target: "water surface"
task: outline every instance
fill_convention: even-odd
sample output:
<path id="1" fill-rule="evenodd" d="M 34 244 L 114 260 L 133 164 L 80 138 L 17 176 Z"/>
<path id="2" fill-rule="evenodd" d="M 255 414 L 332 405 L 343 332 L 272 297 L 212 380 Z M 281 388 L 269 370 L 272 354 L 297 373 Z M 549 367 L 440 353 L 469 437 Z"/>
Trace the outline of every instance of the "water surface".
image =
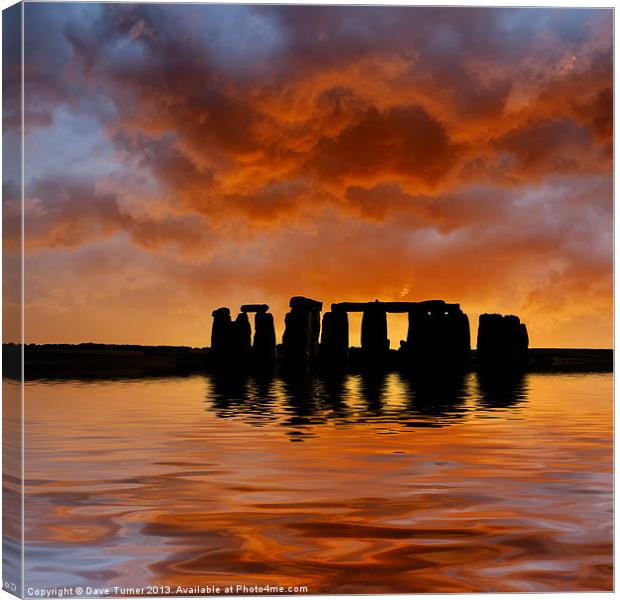
<path id="1" fill-rule="evenodd" d="M 32 382 L 26 388 L 26 586 L 216 586 L 242 585 L 307 586 L 309 593 L 540 591 L 611 590 L 612 581 L 612 375 L 529 375 L 499 382 L 481 380 L 474 374 L 421 381 L 395 374 L 317 378 L 301 381 L 253 378 L 230 380 L 202 376 L 140 380 Z"/>

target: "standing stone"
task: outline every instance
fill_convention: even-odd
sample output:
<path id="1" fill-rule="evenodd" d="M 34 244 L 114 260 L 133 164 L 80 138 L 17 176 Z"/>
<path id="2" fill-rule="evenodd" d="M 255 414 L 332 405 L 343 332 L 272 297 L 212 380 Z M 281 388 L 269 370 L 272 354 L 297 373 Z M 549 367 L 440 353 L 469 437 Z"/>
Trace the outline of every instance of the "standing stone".
<path id="1" fill-rule="evenodd" d="M 429 355 L 433 350 L 431 311 L 424 307 L 419 303 L 413 310 L 409 312 L 409 321 L 407 341 L 407 347 L 410 353 L 417 359 Z"/>
<path id="2" fill-rule="evenodd" d="M 246 365 L 249 359 L 251 348 L 251 327 L 247 313 L 241 311 L 237 316 L 233 324 L 233 330 L 232 343 L 233 345 L 232 358 L 234 362 L 241 366 Z"/>
<path id="3" fill-rule="evenodd" d="M 254 364 L 260 368 L 274 368 L 276 360 L 276 341 L 274 321 L 272 314 L 265 312 L 257 312 L 255 316 L 255 330 L 253 346 L 253 356 Z"/>
<path id="4" fill-rule="evenodd" d="M 230 353 L 231 344 L 232 326 L 230 312 L 229 308 L 223 307 L 217 309 L 212 312 L 213 320 L 211 339 L 211 351 L 216 359 L 221 362 L 227 359 Z"/>
<path id="5" fill-rule="evenodd" d="M 348 315 L 346 311 L 340 310 L 332 310 L 334 311 L 324 313 L 321 334 L 321 342 L 320 347 L 322 360 L 326 365 L 335 364 L 340 365 L 347 362 L 349 347 L 349 330 Z"/>
<path id="6" fill-rule="evenodd" d="M 448 304 L 439 300 L 419 302 L 409 313 L 409 327 L 406 347 L 416 363 L 432 363 L 438 365 L 461 365 L 469 359 L 470 347 L 470 340 L 469 321 L 467 315 L 462 312 L 458 304 Z"/>
<path id="7" fill-rule="evenodd" d="M 315 360 L 318 357 L 320 345 L 319 343 L 321 324 L 320 309 L 313 309 L 310 314 L 310 354 L 311 360 Z"/>
<path id="8" fill-rule="evenodd" d="M 322 308 L 322 303 L 314 300 L 299 296 L 291 297 L 289 305 L 291 309 L 285 316 L 285 330 L 283 336 L 283 350 L 285 362 L 290 367 L 307 369 L 316 359 L 318 354 L 320 326 L 320 312 Z"/>
<path id="9" fill-rule="evenodd" d="M 387 353 L 389 349 L 389 340 L 387 334 L 387 316 L 385 308 L 378 300 L 373 303 L 369 303 L 367 307 L 363 312 L 361 330 L 361 343 L 364 353 L 368 356 L 381 356 Z"/>
<path id="10" fill-rule="evenodd" d="M 521 353 L 527 353 L 529 345 L 529 337 L 526 325 L 523 322 L 520 326 L 520 331 L 519 342 L 518 346 Z"/>
<path id="11" fill-rule="evenodd" d="M 435 316 L 442 334 L 439 339 L 439 343 L 436 349 L 437 355 L 442 362 L 446 364 L 461 364 L 469 359 L 470 351 L 470 343 L 469 320 L 467 316 L 459 309 L 448 309 Z"/>
<path id="12" fill-rule="evenodd" d="M 478 359 L 481 365 L 490 364 L 508 366 L 520 365 L 527 360 L 527 353 L 529 342 L 526 326 L 520 322 L 519 318 L 515 315 L 481 314 L 479 320 L 477 343 Z"/>
<path id="13" fill-rule="evenodd" d="M 471 339 L 469 319 L 467 314 L 462 312 L 459 316 L 459 340 L 461 351 L 466 357 L 469 361 L 471 350 Z"/>
<path id="14" fill-rule="evenodd" d="M 479 357 L 485 355 L 490 356 L 495 352 L 502 347 L 503 331 L 503 319 L 502 315 L 496 314 L 481 314 L 479 318 L 479 323 L 477 339 L 477 348 Z"/>

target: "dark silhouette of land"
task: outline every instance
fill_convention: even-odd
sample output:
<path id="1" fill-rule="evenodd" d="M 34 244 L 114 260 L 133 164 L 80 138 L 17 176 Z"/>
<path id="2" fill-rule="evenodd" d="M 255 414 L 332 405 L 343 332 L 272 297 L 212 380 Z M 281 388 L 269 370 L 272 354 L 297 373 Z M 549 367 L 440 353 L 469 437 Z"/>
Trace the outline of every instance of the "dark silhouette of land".
<path id="1" fill-rule="evenodd" d="M 120 377 L 136 377 L 165 376 L 194 373 L 204 370 L 208 364 L 209 349 L 205 348 L 194 348 L 179 346 L 154 346 L 84 343 L 80 344 L 25 344 L 24 349 L 25 378 L 67 378 L 102 379 Z M 3 344 L 3 372 L 5 377 L 19 379 L 21 371 L 21 347 L 16 344 Z"/>
<path id="2" fill-rule="evenodd" d="M 189 347 L 124 345 L 86 343 L 82 344 L 29 344 L 24 347 L 26 378 L 66 378 L 95 379 L 155 377 L 164 377 L 176 375 L 186 375 L 214 371 L 212 356 L 209 348 L 193 348 Z M 528 363 L 524 369 L 528 372 L 568 373 L 613 372 L 613 349 L 574 349 L 534 348 L 528 350 Z M 21 369 L 21 355 L 20 346 L 16 344 L 3 344 L 3 376 L 19 380 Z M 350 348 L 348 371 L 363 372 L 364 366 L 360 348 Z M 389 350 L 385 369 L 398 368 L 400 355 L 397 350 Z M 476 350 L 471 350 L 468 369 L 478 370 L 478 354 Z"/>
<path id="3" fill-rule="evenodd" d="M 458 304 L 450 304 L 440 300 L 417 302 L 336 302 L 321 317 L 323 302 L 295 295 L 289 301 L 290 310 L 285 316 L 285 327 L 281 345 L 276 344 L 274 319 L 267 304 L 244 304 L 233 321 L 230 308 L 222 307 L 212 311 L 213 323 L 210 348 L 193 348 L 182 346 L 151 346 L 86 343 L 80 344 L 28 344 L 24 346 L 25 378 L 59 378 L 76 376 L 86 378 L 163 376 L 189 374 L 204 371 L 237 374 L 252 372 L 305 374 L 312 371 L 329 372 L 371 372 L 397 369 L 404 372 L 445 374 L 475 369 L 490 379 L 507 376 L 514 371 L 572 372 L 613 371 L 613 351 L 606 349 L 530 349 L 527 328 L 516 315 L 484 314 L 480 316 L 476 350 L 471 350 L 469 320 Z M 407 339 L 401 341 L 399 350 L 390 349 L 387 324 L 387 313 L 407 313 L 409 321 Z M 5 376 L 19 379 L 21 372 L 21 347 L 16 344 L 3 344 L 3 365 Z M 349 312 L 362 312 L 361 348 L 349 347 Z M 249 316 L 253 314 L 253 328 Z"/>

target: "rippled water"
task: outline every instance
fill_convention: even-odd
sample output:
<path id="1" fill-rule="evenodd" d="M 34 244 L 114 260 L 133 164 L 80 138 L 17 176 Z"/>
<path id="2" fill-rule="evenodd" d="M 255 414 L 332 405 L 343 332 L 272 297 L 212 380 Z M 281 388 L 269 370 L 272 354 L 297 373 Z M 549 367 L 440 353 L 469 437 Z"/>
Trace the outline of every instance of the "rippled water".
<path id="1" fill-rule="evenodd" d="M 611 590 L 612 582 L 612 378 L 611 374 L 565 375 L 530 375 L 501 383 L 481 380 L 475 375 L 422 382 L 391 374 L 289 382 L 280 379 L 229 381 L 204 377 L 85 382 L 29 382 L 26 392 L 26 586 L 145 586 L 248 585 L 307 586 L 309 593 Z"/>

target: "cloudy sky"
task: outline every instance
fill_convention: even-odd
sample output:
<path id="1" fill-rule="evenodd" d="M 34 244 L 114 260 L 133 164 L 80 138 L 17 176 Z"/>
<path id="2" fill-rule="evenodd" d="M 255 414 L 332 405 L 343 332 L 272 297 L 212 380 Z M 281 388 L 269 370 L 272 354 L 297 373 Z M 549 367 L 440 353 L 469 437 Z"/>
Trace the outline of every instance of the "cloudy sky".
<path id="1" fill-rule="evenodd" d="M 32 342 L 100 342 L 209 345 L 211 309 L 256 301 L 270 303 L 280 330 L 289 296 L 301 294 L 325 301 L 442 299 L 459 303 L 470 316 L 474 337 L 480 312 L 517 313 L 527 322 L 533 346 L 610 347 L 612 336 L 612 10 L 165 5 L 32 3 L 25 6 L 25 102 L 26 338 Z M 9 137 L 16 134 L 20 116 L 8 106 L 3 117 Z M 4 181 L 5 202 L 19 197 L 9 169 Z M 404 320 L 391 320 L 392 346 L 403 336 Z"/>

